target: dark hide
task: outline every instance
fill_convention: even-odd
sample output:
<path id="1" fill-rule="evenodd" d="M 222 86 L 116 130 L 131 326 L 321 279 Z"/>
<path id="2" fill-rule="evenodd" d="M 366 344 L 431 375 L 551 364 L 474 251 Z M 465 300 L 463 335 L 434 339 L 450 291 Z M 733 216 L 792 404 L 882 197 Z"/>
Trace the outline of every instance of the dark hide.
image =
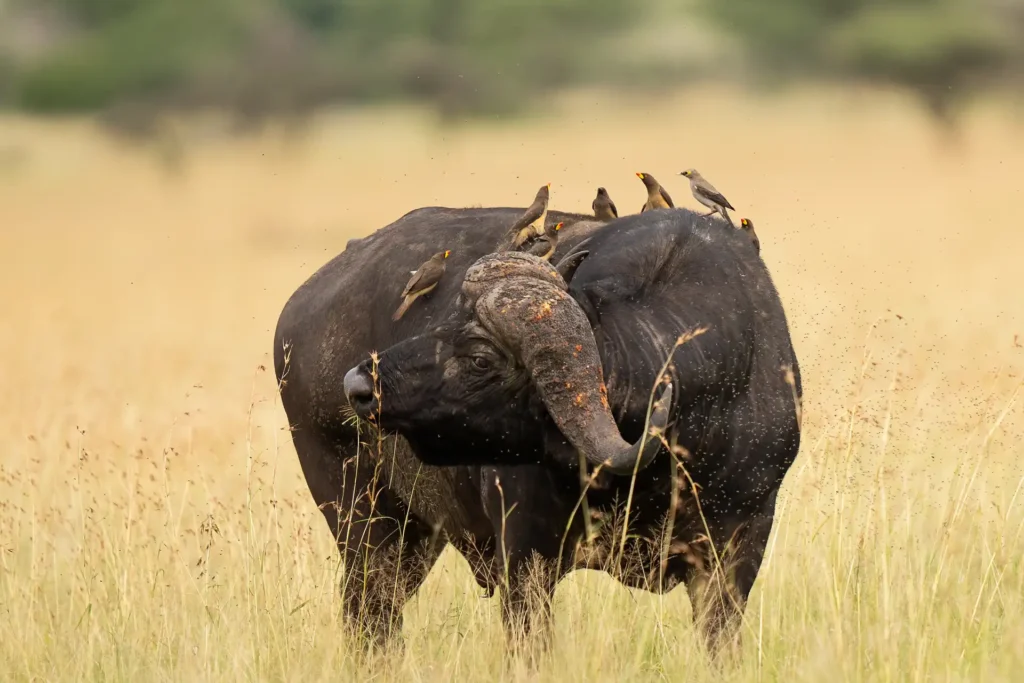
<path id="1" fill-rule="evenodd" d="M 411 212 L 366 238 L 349 240 L 346 250 L 314 273 L 287 301 L 279 318 L 274 339 L 275 370 L 301 468 L 316 504 L 320 507 L 348 567 L 342 587 L 346 616 L 380 641 L 401 625 L 401 603 L 415 590 L 446 541 L 454 544 L 471 561 L 481 586 L 492 591 L 493 526 L 483 510 L 481 469 L 454 469 L 425 466 L 413 456 L 405 439 L 388 437 L 382 446 L 387 457 L 374 462 L 360 446 L 355 426 L 345 419 L 351 412 L 342 384 L 347 369 L 366 359 L 371 350 L 382 349 L 426 330 L 451 308 L 467 268 L 482 255 L 491 252 L 509 226 L 524 212 L 522 208 L 462 209 L 426 207 Z M 419 298 L 399 322 L 390 319 L 410 272 L 440 248 L 451 249 L 444 277 L 432 294 Z M 554 262 L 604 224 L 579 215 L 550 211 L 547 223 L 565 222 Z M 402 564 L 399 574 L 404 584 L 396 589 L 394 572 L 364 573 L 362 567 L 369 554 L 374 565 Z"/>
<path id="2" fill-rule="evenodd" d="M 522 580 L 533 556 L 539 557 L 545 591 L 573 566 L 601 567 L 629 585 L 662 591 L 686 582 L 705 635 L 716 645 L 742 608 L 758 570 L 772 522 L 777 489 L 798 451 L 800 378 L 782 306 L 766 269 L 746 235 L 683 209 L 651 211 L 603 224 L 571 225 L 580 218 L 551 214 L 548 222 L 567 222 L 553 264 L 587 236 L 589 254 L 572 276 L 568 291 L 580 314 L 565 336 L 581 335 L 578 320 L 586 320 L 603 370 L 608 409 L 626 442 L 639 440 L 656 376 L 678 336 L 704 325 L 708 330 L 676 350 L 670 372 L 675 390 L 667 439 L 677 445 L 675 457 L 665 450 L 636 477 L 629 527 L 639 540 L 629 542 L 624 564 L 609 564 L 614 534 L 595 532 L 591 521 L 608 522 L 629 494 L 630 477 L 582 472 L 573 442 L 557 425 L 545 400 L 524 363 L 523 343 L 556 345 L 549 335 L 509 336 L 468 295 L 455 302 L 465 269 L 486 252 L 516 215 L 515 209 L 422 209 L 355 244 L 302 286 L 282 312 L 274 353 L 279 377 L 285 374 L 282 396 L 307 481 L 319 505 L 340 501 L 341 513 L 323 509 L 349 565 L 373 545 L 380 556 L 403 547 L 404 591 L 395 591 L 391 571 L 388 599 L 363 595 L 361 604 L 345 599 L 348 615 L 383 638 L 398 624 L 402 599 L 416 588 L 445 539 L 467 554 L 482 587 L 503 579 L 494 567 L 509 567 L 504 614 L 509 627 L 525 626 L 527 593 Z M 342 376 L 369 377 L 368 350 L 382 350 L 379 367 L 383 426 L 405 437 L 385 443 L 385 484 L 372 485 L 370 463 L 347 462 L 356 451 L 354 432 L 342 423 Z M 453 250 L 445 280 L 396 324 L 388 319 L 409 270 L 441 247 Z M 401 539 L 399 525 L 383 520 L 367 524 L 367 511 L 351 501 L 372 488 L 389 517 L 410 520 Z M 353 404 L 367 417 L 379 406 L 354 396 Z M 592 482 L 581 511 L 573 512 L 587 477 Z M 575 380 L 573 360 L 563 362 L 566 383 Z M 549 361 L 547 378 L 561 366 Z M 281 350 L 291 341 L 289 364 Z M 699 490 L 699 513 L 690 478 Z"/>

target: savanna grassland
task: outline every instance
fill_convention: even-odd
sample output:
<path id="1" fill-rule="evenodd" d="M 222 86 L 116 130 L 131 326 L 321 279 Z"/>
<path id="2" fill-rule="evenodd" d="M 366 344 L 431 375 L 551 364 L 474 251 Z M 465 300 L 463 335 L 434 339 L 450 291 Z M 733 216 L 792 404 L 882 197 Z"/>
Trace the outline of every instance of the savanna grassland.
<path id="1" fill-rule="evenodd" d="M 371 110 L 325 115 L 307 134 L 227 138 L 195 126 L 182 133 L 183 153 L 111 141 L 85 120 L 0 119 L 0 368 L 0 679 L 14 681 L 454 680 L 891 681 L 950 680 L 1014 681 L 1024 669 L 1024 479 L 1024 230 L 1013 209 L 1024 204 L 1024 126 L 994 105 L 972 112 L 956 145 L 947 145 L 916 111 L 888 95 L 810 92 L 765 101 L 729 91 L 697 91 L 638 106 L 594 93 L 566 97 L 543 119 L 437 129 L 417 110 Z M 272 374 L 271 346 L 277 315 L 293 289 L 356 236 L 364 235 L 420 205 L 521 205 L 550 180 L 553 208 L 587 211 L 596 186 L 605 185 L 623 213 L 638 211 L 644 196 L 635 171 L 654 173 L 682 205 L 696 206 L 677 171 L 699 167 L 757 227 L 764 257 L 781 291 L 804 374 L 804 438 L 801 453 L 785 483 L 769 552 L 749 603 L 740 660 L 720 672 L 709 666 L 694 637 L 685 590 L 659 597 L 627 590 L 599 573 L 577 572 L 556 592 L 554 646 L 535 666 L 504 660 L 497 599 L 481 599 L 464 561 L 449 550 L 406 611 L 404 654 L 363 658 L 340 634 L 337 553 L 299 471 Z"/>

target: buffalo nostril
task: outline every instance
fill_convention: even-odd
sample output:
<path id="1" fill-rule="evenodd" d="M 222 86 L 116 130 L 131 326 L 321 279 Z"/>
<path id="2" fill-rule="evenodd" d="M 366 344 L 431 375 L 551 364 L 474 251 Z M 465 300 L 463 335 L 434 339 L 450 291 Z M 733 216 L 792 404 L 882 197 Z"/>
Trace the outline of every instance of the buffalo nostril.
<path id="1" fill-rule="evenodd" d="M 343 382 L 344 392 L 350 403 L 354 405 L 358 403 L 369 403 L 373 398 L 373 388 L 371 380 L 358 366 L 349 370 L 344 377 Z"/>

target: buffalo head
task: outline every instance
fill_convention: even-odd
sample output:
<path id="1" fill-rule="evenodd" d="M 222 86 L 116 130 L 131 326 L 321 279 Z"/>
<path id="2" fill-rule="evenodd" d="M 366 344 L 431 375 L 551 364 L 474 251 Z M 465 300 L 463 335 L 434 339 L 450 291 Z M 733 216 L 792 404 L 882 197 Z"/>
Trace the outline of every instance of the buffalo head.
<path id="1" fill-rule="evenodd" d="M 510 252 L 483 256 L 467 271 L 453 316 L 441 326 L 380 352 L 376 368 L 379 392 L 373 385 L 373 366 L 369 360 L 350 370 L 343 379 L 345 392 L 358 415 L 378 419 L 382 428 L 404 434 L 424 461 L 444 466 L 465 462 L 510 464 L 549 455 L 569 460 L 566 449 L 550 448 L 554 442 L 568 443 L 592 465 L 603 465 L 606 471 L 624 475 L 650 464 L 661 442 L 651 435 L 634 445 L 623 440 L 609 406 L 601 361 L 592 329 L 580 305 L 568 294 L 566 281 L 555 267 L 529 254 Z M 650 418 L 651 431 L 665 429 L 672 399 L 672 384 L 666 384 Z"/>

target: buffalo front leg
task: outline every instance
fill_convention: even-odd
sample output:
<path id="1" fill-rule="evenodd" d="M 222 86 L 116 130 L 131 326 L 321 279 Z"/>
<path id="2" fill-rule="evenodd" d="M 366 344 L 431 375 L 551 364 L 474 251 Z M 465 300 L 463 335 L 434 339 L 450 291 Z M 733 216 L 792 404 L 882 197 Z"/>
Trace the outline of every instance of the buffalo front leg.
<path id="1" fill-rule="evenodd" d="M 382 485 L 372 458 L 366 453 L 357 455 L 356 434 L 331 436 L 312 428 L 293 431 L 293 441 L 313 497 L 324 516 L 338 546 L 344 566 L 340 582 L 340 589 L 346 625 L 363 645 L 384 646 L 401 632 L 403 604 L 423 581 L 439 553 L 443 541 L 432 534 L 432 530 L 406 511 L 405 507 L 394 493 Z"/>
<path id="2" fill-rule="evenodd" d="M 531 465 L 506 468 L 481 468 L 485 510 L 493 526 L 495 538 L 497 583 L 501 588 L 502 614 L 508 642 L 513 651 L 521 651 L 528 641 L 545 647 L 550 635 L 550 604 L 557 581 L 566 572 L 568 561 L 559 558 L 564 549 L 573 549 L 578 535 L 575 524 L 568 530 L 576 495 L 547 468 Z"/>
<path id="3" fill-rule="evenodd" d="M 687 584 L 687 588 L 693 611 L 693 616 L 696 628 L 703 638 L 706 649 L 712 656 L 717 657 L 725 650 L 738 645 L 739 625 L 745 605 L 745 599 L 738 595 L 724 570 L 696 570 Z"/>
<path id="4" fill-rule="evenodd" d="M 403 535 L 394 520 L 372 514 L 351 524 L 352 537 L 339 542 L 345 562 L 340 588 L 345 618 L 353 636 L 364 645 L 383 647 L 396 642 L 401 632 L 403 620 L 402 611 L 406 602 L 422 584 L 439 554 L 440 540 L 425 535 L 410 522 Z"/>
<path id="5" fill-rule="evenodd" d="M 735 652 L 739 644 L 743 616 L 749 595 L 759 572 L 773 521 L 774 495 L 765 513 L 759 514 L 731 526 L 728 535 L 723 535 L 725 541 L 716 548 L 718 557 L 707 544 L 687 582 L 695 623 L 703 638 L 709 653 L 716 657 L 728 650 Z"/>
<path id="6" fill-rule="evenodd" d="M 502 589 L 501 594 L 502 615 L 507 641 L 512 651 L 521 652 L 531 643 L 544 647 L 548 644 L 550 637 L 551 613 L 551 601 L 557 581 L 555 561 L 533 552 L 528 555 L 516 552 L 510 559 L 505 576 L 501 582 Z"/>
<path id="7" fill-rule="evenodd" d="M 353 466 L 357 480 L 370 479 L 366 484 L 355 488 L 353 499 L 341 512 L 343 521 L 337 541 L 345 563 L 340 586 L 345 616 L 362 642 L 381 647 L 391 642 L 400 634 L 402 626 L 402 610 L 406 601 L 420 586 L 435 562 L 444 544 L 444 539 L 410 513 L 392 491 L 377 485 L 377 479 Z"/>

